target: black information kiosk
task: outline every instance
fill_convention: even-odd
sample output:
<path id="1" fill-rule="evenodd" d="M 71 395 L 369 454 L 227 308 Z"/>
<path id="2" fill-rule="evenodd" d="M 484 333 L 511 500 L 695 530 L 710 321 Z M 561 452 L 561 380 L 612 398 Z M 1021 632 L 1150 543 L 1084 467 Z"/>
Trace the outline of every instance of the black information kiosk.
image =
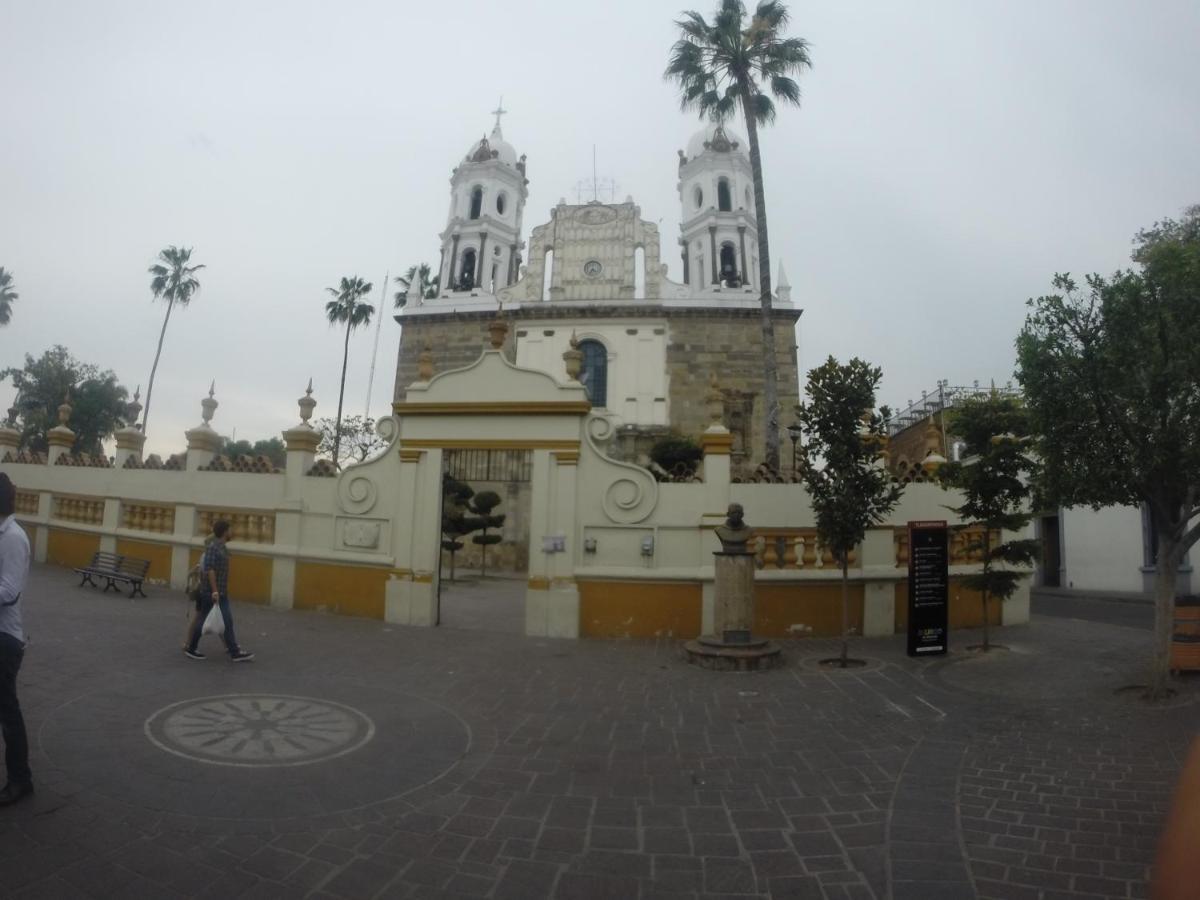
<path id="1" fill-rule="evenodd" d="M 908 605 L 908 656 L 941 655 L 947 653 L 948 635 L 948 531 L 946 521 L 914 521 L 908 523 L 909 540 Z"/>

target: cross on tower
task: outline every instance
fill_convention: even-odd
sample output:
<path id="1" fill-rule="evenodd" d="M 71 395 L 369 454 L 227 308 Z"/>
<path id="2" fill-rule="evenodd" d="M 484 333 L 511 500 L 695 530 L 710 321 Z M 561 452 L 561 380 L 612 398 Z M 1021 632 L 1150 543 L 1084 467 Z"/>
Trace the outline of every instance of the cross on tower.
<path id="1" fill-rule="evenodd" d="M 502 106 L 502 102 L 503 98 L 501 96 L 497 109 L 492 111 L 492 114 L 496 116 L 495 130 L 500 130 L 500 117 L 508 112 Z"/>

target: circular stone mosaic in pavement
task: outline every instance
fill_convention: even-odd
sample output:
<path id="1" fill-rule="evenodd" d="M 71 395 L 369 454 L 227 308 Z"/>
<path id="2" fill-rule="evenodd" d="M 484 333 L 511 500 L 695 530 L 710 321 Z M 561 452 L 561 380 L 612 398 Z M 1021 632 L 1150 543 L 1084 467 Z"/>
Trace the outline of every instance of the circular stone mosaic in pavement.
<path id="1" fill-rule="evenodd" d="M 144 724 L 145 733 L 152 743 L 162 749 L 201 762 L 223 765 L 261 767 L 306 765 L 352 752 L 371 739 L 375 730 L 374 723 L 362 712 L 334 702 L 282 695 L 226 695 L 176 703 L 153 714 Z"/>
<path id="2" fill-rule="evenodd" d="M 227 681 L 227 692 L 216 693 L 211 679 L 190 670 L 168 679 L 117 679 L 60 707 L 47 715 L 39 732 L 40 746 L 49 763 L 86 790 L 142 808 L 194 817 L 271 821 L 338 813 L 395 798 L 442 778 L 464 759 L 471 745 L 471 730 L 461 718 L 443 705 L 398 691 L 339 679 L 294 679 L 255 671 L 252 683 Z"/>

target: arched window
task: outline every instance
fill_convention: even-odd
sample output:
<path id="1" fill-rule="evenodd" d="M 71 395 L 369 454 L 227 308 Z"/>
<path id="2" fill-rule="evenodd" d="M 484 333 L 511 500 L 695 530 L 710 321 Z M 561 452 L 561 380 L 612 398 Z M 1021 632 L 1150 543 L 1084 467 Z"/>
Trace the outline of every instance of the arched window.
<path id="1" fill-rule="evenodd" d="M 578 348 L 583 354 L 582 365 L 579 380 L 586 387 L 592 406 L 600 408 L 606 407 L 607 381 L 607 350 L 601 342 L 591 339 L 586 339 L 579 342 Z"/>
<path id="2" fill-rule="evenodd" d="M 471 290 L 475 285 L 475 274 L 477 263 L 477 256 L 474 248 L 467 248 L 463 254 L 463 260 L 459 280 L 459 290 Z"/>
<path id="3" fill-rule="evenodd" d="M 473 220 L 479 218 L 481 214 L 483 192 L 481 187 L 477 187 L 473 189 L 471 196 L 471 202 L 469 218 Z"/>
<path id="4" fill-rule="evenodd" d="M 718 196 L 718 207 L 719 211 L 732 211 L 730 186 L 727 179 L 722 178 L 718 182 L 717 190 Z"/>
<path id="5" fill-rule="evenodd" d="M 634 300 L 644 300 L 646 295 L 646 276 L 645 251 L 643 247 L 639 246 L 635 249 L 634 292 Z"/>
<path id="6" fill-rule="evenodd" d="M 701 208 L 703 203 L 703 191 L 701 187 L 697 185 L 694 189 L 693 195 L 694 205 L 697 210 Z"/>
<path id="7" fill-rule="evenodd" d="M 726 242 L 721 245 L 719 262 L 720 268 L 720 280 L 733 286 L 738 286 L 739 277 L 737 269 L 736 252 L 732 243 Z"/>
<path id="8" fill-rule="evenodd" d="M 506 194 L 502 192 L 497 196 L 496 203 L 496 210 L 499 215 L 503 216 L 506 210 L 507 200 Z"/>

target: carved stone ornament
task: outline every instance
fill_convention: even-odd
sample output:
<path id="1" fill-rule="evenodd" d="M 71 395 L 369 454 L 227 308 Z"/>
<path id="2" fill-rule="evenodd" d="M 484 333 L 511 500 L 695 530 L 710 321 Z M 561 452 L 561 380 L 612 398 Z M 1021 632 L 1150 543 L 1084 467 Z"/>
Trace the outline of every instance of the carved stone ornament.
<path id="1" fill-rule="evenodd" d="M 705 148 L 718 152 L 728 153 L 737 148 L 738 143 L 730 141 L 722 125 L 718 125 L 714 132 L 711 140 L 704 143 Z"/>
<path id="2" fill-rule="evenodd" d="M 489 333 L 489 341 L 493 350 L 499 350 L 503 347 L 509 328 L 507 322 L 499 316 L 488 323 L 487 329 Z"/>
<path id="3" fill-rule="evenodd" d="M 498 157 L 498 151 L 492 150 L 486 135 L 482 137 L 478 147 L 471 158 L 471 162 L 486 162 L 493 158 Z"/>
<path id="4" fill-rule="evenodd" d="M 297 401 L 300 409 L 301 423 L 307 426 L 317 403 L 312 397 L 312 381 L 310 377 L 306 390 L 305 395 Z"/>
<path id="5" fill-rule="evenodd" d="M 579 342 L 573 331 L 570 341 L 570 348 L 563 353 L 567 376 L 573 380 L 578 380 L 582 367 L 583 352 L 578 349 Z"/>
<path id="6" fill-rule="evenodd" d="M 347 521 L 344 527 L 343 538 L 345 546 L 364 549 L 374 549 L 379 546 L 381 527 L 380 522 L 356 521 Z"/>
<path id="7" fill-rule="evenodd" d="M 618 214 L 616 210 L 603 205 L 587 205 L 575 214 L 575 221 L 581 224 L 595 226 L 607 224 L 614 221 Z"/>
<path id="8" fill-rule="evenodd" d="M 434 364 L 431 343 L 427 340 L 424 345 L 422 351 L 418 357 L 418 376 L 420 380 L 426 382 L 433 378 L 434 372 Z"/>
<path id="9" fill-rule="evenodd" d="M 212 418 L 215 411 L 219 404 L 214 398 L 215 390 L 215 379 L 210 385 L 210 390 L 207 398 L 202 399 L 201 403 L 202 407 L 202 418 L 204 425 L 208 425 Z"/>

